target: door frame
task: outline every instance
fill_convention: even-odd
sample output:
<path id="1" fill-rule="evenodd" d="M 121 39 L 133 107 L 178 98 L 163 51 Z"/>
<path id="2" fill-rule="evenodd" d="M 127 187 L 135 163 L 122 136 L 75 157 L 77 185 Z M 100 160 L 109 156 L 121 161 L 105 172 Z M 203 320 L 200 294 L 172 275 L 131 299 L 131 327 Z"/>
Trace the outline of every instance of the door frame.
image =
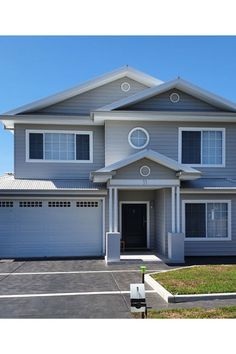
<path id="1" fill-rule="evenodd" d="M 147 240 L 147 249 L 151 248 L 150 247 L 150 201 L 120 201 L 119 204 L 119 225 L 121 237 L 122 239 L 122 205 L 125 204 L 146 204 L 147 218 L 146 228 Z"/>

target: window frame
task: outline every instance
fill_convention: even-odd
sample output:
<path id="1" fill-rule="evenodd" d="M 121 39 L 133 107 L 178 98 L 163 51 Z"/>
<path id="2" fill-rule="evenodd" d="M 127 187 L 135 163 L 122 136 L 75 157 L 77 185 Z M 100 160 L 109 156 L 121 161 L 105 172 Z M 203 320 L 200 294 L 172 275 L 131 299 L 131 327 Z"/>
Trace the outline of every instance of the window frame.
<path id="1" fill-rule="evenodd" d="M 141 127 L 136 127 L 132 129 L 131 129 L 128 135 L 128 140 L 129 144 L 132 148 L 140 150 L 146 148 L 149 143 L 150 139 L 150 138 L 149 134 L 147 130 Z M 141 130 L 146 135 L 147 139 L 146 143 L 143 146 L 139 147 L 136 146 L 132 143 L 131 138 L 132 133 L 136 131 L 137 130 Z"/>
<path id="2" fill-rule="evenodd" d="M 203 127 L 205 128 L 199 127 L 181 127 L 179 128 L 178 141 L 178 162 L 183 165 L 189 165 L 193 167 L 225 167 L 226 156 L 225 141 L 225 128 L 211 127 Z M 199 164 L 195 164 L 187 163 L 189 164 L 182 163 L 182 132 L 184 131 L 201 131 L 199 132 L 208 131 L 221 131 L 222 133 L 222 163 L 220 164 L 203 164 L 202 162 Z M 203 158 L 202 149 L 202 133 L 201 135 L 201 152 L 200 150 L 201 162 Z"/>
<path id="3" fill-rule="evenodd" d="M 231 200 L 216 200 L 213 199 L 209 200 L 182 200 L 182 232 L 184 233 L 185 239 L 185 241 L 191 242 L 194 241 L 198 242 L 201 241 L 205 241 L 203 242 L 210 241 L 208 242 L 215 241 L 231 241 L 232 239 L 231 224 L 231 214 L 232 216 L 231 205 L 232 204 Z M 228 228 L 228 233 L 227 237 L 216 237 L 214 238 L 205 236 L 207 237 L 187 237 L 185 236 L 186 230 L 185 206 L 185 204 L 205 204 L 206 206 L 205 210 L 206 209 L 205 213 L 206 218 L 205 222 L 207 223 L 207 204 L 210 203 L 226 203 L 228 206 L 228 220 L 227 224 Z M 207 226 L 206 229 L 207 231 Z"/>
<path id="4" fill-rule="evenodd" d="M 33 162 L 48 163 L 93 163 L 93 131 L 84 131 L 62 130 L 28 130 L 28 129 L 25 131 L 26 135 L 26 162 L 35 163 Z M 54 133 L 58 134 L 62 133 L 67 134 L 72 134 L 74 135 L 75 147 L 75 156 L 76 154 L 76 135 L 89 135 L 89 160 L 55 160 L 45 159 L 45 134 L 47 133 Z M 30 153 L 29 148 L 29 134 L 32 133 L 36 133 L 43 134 L 43 159 L 30 159 L 29 154 Z"/>

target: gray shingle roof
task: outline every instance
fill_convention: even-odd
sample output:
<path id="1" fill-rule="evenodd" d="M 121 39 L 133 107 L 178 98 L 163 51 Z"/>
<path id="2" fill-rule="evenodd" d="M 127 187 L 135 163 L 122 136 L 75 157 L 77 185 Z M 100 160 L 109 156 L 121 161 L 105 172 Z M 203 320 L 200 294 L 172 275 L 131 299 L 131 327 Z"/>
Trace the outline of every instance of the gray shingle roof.
<path id="1" fill-rule="evenodd" d="M 0 177 L 0 190 L 92 190 L 96 191 L 98 190 L 105 189 L 105 185 L 100 183 L 94 183 L 88 180 L 68 180 L 64 179 L 62 180 L 41 180 L 19 179 L 15 179 L 13 175 L 6 174 Z"/>
<path id="2" fill-rule="evenodd" d="M 181 183 L 181 188 L 188 188 L 195 189 L 193 188 L 202 189 L 206 189 L 210 188 L 219 189 L 225 189 L 230 188 L 228 189 L 236 188 L 236 180 L 223 178 L 200 178 L 200 179 L 188 181 L 185 181 Z"/>

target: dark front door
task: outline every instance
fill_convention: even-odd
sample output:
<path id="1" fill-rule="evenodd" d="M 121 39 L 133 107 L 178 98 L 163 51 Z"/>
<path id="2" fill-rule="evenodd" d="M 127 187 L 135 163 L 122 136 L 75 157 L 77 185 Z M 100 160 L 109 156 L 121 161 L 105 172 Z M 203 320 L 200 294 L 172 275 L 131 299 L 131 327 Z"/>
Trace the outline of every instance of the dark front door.
<path id="1" fill-rule="evenodd" d="M 129 203 L 131 204 L 122 204 L 122 239 L 125 243 L 125 248 L 147 248 L 147 208 L 146 204 L 135 204 Z"/>

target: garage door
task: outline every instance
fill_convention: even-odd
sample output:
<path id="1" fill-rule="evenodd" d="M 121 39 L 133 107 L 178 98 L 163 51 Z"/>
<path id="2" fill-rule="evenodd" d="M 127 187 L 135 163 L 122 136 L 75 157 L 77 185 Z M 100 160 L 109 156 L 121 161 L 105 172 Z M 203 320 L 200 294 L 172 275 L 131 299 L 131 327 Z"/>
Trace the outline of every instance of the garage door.
<path id="1" fill-rule="evenodd" d="M 103 252 L 103 215 L 102 200 L 40 200 L 0 200 L 0 258 L 33 257 L 68 256 L 100 256 Z"/>

